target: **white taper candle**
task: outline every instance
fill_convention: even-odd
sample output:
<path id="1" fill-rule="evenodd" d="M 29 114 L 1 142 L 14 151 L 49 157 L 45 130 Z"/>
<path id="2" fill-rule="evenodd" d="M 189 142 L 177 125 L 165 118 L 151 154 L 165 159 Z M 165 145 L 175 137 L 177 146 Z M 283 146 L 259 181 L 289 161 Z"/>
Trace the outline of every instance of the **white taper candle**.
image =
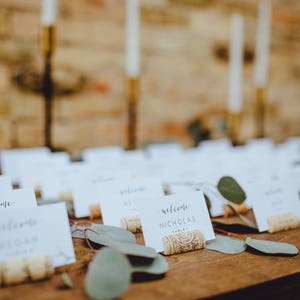
<path id="1" fill-rule="evenodd" d="M 140 5 L 139 0 L 127 0 L 126 5 L 126 56 L 125 67 L 127 76 L 131 78 L 135 78 L 139 76 L 140 68 L 140 39 L 139 35 L 140 19 L 140 14 L 139 7 Z"/>
<path id="2" fill-rule="evenodd" d="M 56 19 L 57 4 L 56 0 L 42 0 L 41 19 L 42 26 L 43 25 L 47 26 L 54 25 L 56 21 Z"/>
<path id="3" fill-rule="evenodd" d="M 242 107 L 242 83 L 243 71 L 242 73 L 243 65 L 243 37 L 244 21 L 242 16 L 238 14 L 233 14 L 231 20 L 231 33 L 230 50 L 229 73 L 229 102 L 228 106 L 229 112 L 237 113 L 241 111 Z"/>
<path id="4" fill-rule="evenodd" d="M 256 56 L 254 74 L 254 81 L 257 88 L 265 87 L 267 83 L 268 77 L 269 53 L 270 34 L 271 20 L 271 2 L 268 0 L 261 0 L 258 7 L 258 23 L 257 27 L 256 48 Z"/>

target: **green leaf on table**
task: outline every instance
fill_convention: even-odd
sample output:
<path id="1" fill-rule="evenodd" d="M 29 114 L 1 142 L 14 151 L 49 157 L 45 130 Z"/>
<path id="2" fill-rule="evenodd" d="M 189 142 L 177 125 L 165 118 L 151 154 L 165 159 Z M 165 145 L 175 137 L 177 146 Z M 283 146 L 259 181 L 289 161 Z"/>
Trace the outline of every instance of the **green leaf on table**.
<path id="1" fill-rule="evenodd" d="M 228 200 L 236 204 L 241 204 L 245 201 L 246 197 L 245 193 L 241 187 L 234 178 L 233 178 L 229 176 L 225 176 L 220 179 L 218 183 L 217 187 L 222 196 Z"/>
<path id="2" fill-rule="evenodd" d="M 71 226 L 72 237 L 74 238 L 78 238 L 85 239 L 84 232 L 84 230 L 89 228 L 96 232 L 100 235 L 104 235 L 113 240 L 121 242 L 136 243 L 136 240 L 134 234 L 124 229 L 118 227 L 100 224 L 97 224 L 93 223 L 92 225 L 86 226 L 79 226 L 77 225 Z M 88 231 L 86 232 L 90 232 L 92 231 Z"/>
<path id="3" fill-rule="evenodd" d="M 246 225 L 252 228 L 257 229 L 257 228 L 253 222 L 246 217 L 240 214 L 232 205 L 228 204 L 227 205 L 235 215 L 239 217 Z"/>
<path id="4" fill-rule="evenodd" d="M 100 234 L 100 233 L 89 230 L 86 230 L 85 233 L 86 237 L 91 241 L 94 243 L 102 246 L 113 247 L 115 243 L 118 243 L 105 234 Z"/>
<path id="5" fill-rule="evenodd" d="M 228 254 L 237 254 L 242 252 L 245 251 L 247 247 L 244 241 L 236 239 L 221 235 L 216 235 L 216 236 L 215 240 L 209 241 L 206 245 L 206 249 L 212 250 Z"/>
<path id="6" fill-rule="evenodd" d="M 153 259 L 157 256 L 157 253 L 155 249 L 143 245 L 130 243 L 120 242 L 116 242 L 110 247 L 112 247 L 124 254 L 133 256 L 146 258 Z"/>
<path id="7" fill-rule="evenodd" d="M 63 274 L 62 272 L 61 278 L 62 276 L 62 280 L 65 286 L 66 287 L 70 289 L 72 289 L 74 286 L 72 281 L 68 274 L 69 273 L 64 272 Z"/>
<path id="8" fill-rule="evenodd" d="M 143 261 L 131 262 L 132 266 L 132 272 L 135 273 L 146 273 L 154 275 L 159 275 L 163 274 L 167 272 L 169 268 L 168 264 L 166 260 L 162 255 L 158 254 L 155 258 L 154 260 L 150 261 L 147 260 Z"/>
<path id="9" fill-rule="evenodd" d="M 85 232 L 87 237 L 90 241 L 99 245 L 106 246 L 113 248 L 124 254 L 134 256 L 154 259 L 157 255 L 157 253 L 155 249 L 138 244 L 125 242 L 114 240 L 110 237 L 108 235 L 95 232 L 89 230 Z"/>
<path id="10" fill-rule="evenodd" d="M 128 259 L 123 255 L 119 252 L 114 249 L 108 248 L 104 248 L 98 252 L 92 261 L 89 265 L 87 274 L 85 282 L 85 290 L 89 296 L 93 299 L 101 300 L 106 299 L 113 299 L 123 294 L 129 287 L 131 279 L 131 266 Z"/>
<path id="11" fill-rule="evenodd" d="M 266 240 L 261 240 L 253 239 L 249 237 L 247 237 L 245 241 L 245 242 L 249 247 L 266 254 L 280 254 L 293 255 L 297 255 L 298 253 L 298 249 L 294 245 L 286 243 L 270 241 Z"/>
<path id="12" fill-rule="evenodd" d="M 125 230 L 125 229 L 114 226 L 99 224 L 92 223 L 91 228 L 101 234 L 105 234 L 106 235 L 114 240 L 121 242 L 136 243 L 136 239 L 134 234 L 129 231 Z"/>

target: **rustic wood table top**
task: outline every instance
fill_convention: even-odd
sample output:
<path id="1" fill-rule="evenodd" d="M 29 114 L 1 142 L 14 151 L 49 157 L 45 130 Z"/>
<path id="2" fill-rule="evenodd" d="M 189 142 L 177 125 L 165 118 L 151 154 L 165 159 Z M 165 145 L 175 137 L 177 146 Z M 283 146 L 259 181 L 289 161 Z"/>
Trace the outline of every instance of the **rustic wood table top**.
<path id="1" fill-rule="evenodd" d="M 187 253 L 165 257 L 169 263 L 170 269 L 164 277 L 154 280 L 135 278 L 127 292 L 120 299 L 202 299 L 206 298 L 215 299 L 266 299 L 300 299 L 300 255 L 289 257 L 260 255 L 246 251 L 240 254 L 230 255 L 204 249 Z M 60 270 L 50 280 L 34 283 L 29 283 L 0 289 L 0 300 L 21 299 L 25 300 L 40 299 L 89 299 L 84 290 L 84 282 L 87 266 L 86 262 L 87 256 L 91 257 L 91 251 L 86 245 L 85 240 L 74 239 L 77 261 L 76 263 Z M 300 228 L 272 234 L 267 233 L 250 235 L 253 237 L 291 243 L 300 248 Z M 74 284 L 74 289 L 64 289 L 61 275 L 58 273 L 65 268 Z M 138 243 L 143 243 L 143 238 L 141 234 L 137 234 Z M 237 220 L 231 217 L 230 222 Z"/>

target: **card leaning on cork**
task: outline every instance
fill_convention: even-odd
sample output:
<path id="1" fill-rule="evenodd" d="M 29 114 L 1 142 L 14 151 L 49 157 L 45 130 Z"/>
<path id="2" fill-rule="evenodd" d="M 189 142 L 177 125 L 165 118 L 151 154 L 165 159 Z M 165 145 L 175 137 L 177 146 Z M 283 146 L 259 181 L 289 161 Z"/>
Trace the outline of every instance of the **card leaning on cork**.
<path id="1" fill-rule="evenodd" d="M 46 256 L 50 256 L 54 267 L 65 265 L 75 262 L 75 257 L 65 203 L 58 203 L 35 208 L 15 209 L 0 211 L 0 263 L 21 258 L 29 258 L 37 255 Z"/>
<path id="2" fill-rule="evenodd" d="M 277 179 L 269 180 L 262 183 L 260 188 L 251 192 L 250 196 L 257 225 L 260 232 L 266 231 L 273 232 L 291 229 L 299 226 L 300 214 L 300 204 L 298 192 L 295 185 L 290 184 L 287 180 L 280 178 Z"/>
<path id="3" fill-rule="evenodd" d="M 151 177 L 147 178 L 119 180 L 98 184 L 98 189 L 101 199 L 101 207 L 103 220 L 103 224 L 121 227 L 121 219 L 139 215 L 138 214 L 137 207 L 137 202 L 141 201 L 143 198 L 164 196 L 162 183 L 158 179 Z"/>
<path id="4" fill-rule="evenodd" d="M 169 249 L 166 249 L 166 244 L 172 243 L 172 240 L 183 240 L 187 243 L 186 247 L 183 244 L 182 248 L 188 248 L 191 246 L 194 241 L 199 241 L 203 248 L 205 241 L 214 239 L 215 237 L 213 229 L 204 197 L 203 192 L 198 191 L 159 197 L 151 197 L 138 202 L 138 210 L 140 214 L 145 243 L 148 246 L 152 247 L 158 252 L 169 252 Z M 199 249 L 196 246 L 189 250 Z M 166 253 L 170 254 L 174 253 Z"/>

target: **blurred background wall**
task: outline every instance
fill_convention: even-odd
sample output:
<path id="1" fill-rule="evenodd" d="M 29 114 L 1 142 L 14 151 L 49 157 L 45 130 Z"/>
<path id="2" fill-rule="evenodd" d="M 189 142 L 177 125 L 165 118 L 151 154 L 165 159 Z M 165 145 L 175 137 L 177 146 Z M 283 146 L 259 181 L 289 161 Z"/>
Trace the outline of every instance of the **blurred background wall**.
<path id="1" fill-rule="evenodd" d="M 256 27 L 257 0 L 141 0 L 141 38 L 142 58 L 141 93 L 139 107 L 139 145 L 153 141 L 178 140 L 188 147 L 194 143 L 191 131 L 196 130 L 205 138 L 217 138 L 226 136 L 226 115 L 228 92 L 228 50 L 230 17 L 233 12 L 240 12 L 245 16 L 244 95 L 243 121 L 240 134 L 243 141 L 253 137 L 254 133 L 252 104 L 255 96 L 253 81 L 253 67 Z M 56 51 L 54 61 L 54 74 L 56 85 L 54 112 L 53 137 L 54 146 L 73 151 L 87 147 L 117 144 L 126 146 L 126 122 L 127 114 L 125 96 L 124 55 L 124 35 L 125 23 L 124 0 L 59 0 Z M 40 0 L 0 0 L 0 148 L 23 147 L 43 145 L 44 105 L 41 90 L 42 59 L 39 44 L 40 20 Z M 273 0 L 270 70 L 270 78 L 267 93 L 268 104 L 267 115 L 267 135 L 279 143 L 289 136 L 300 135 L 300 0 Z"/>

